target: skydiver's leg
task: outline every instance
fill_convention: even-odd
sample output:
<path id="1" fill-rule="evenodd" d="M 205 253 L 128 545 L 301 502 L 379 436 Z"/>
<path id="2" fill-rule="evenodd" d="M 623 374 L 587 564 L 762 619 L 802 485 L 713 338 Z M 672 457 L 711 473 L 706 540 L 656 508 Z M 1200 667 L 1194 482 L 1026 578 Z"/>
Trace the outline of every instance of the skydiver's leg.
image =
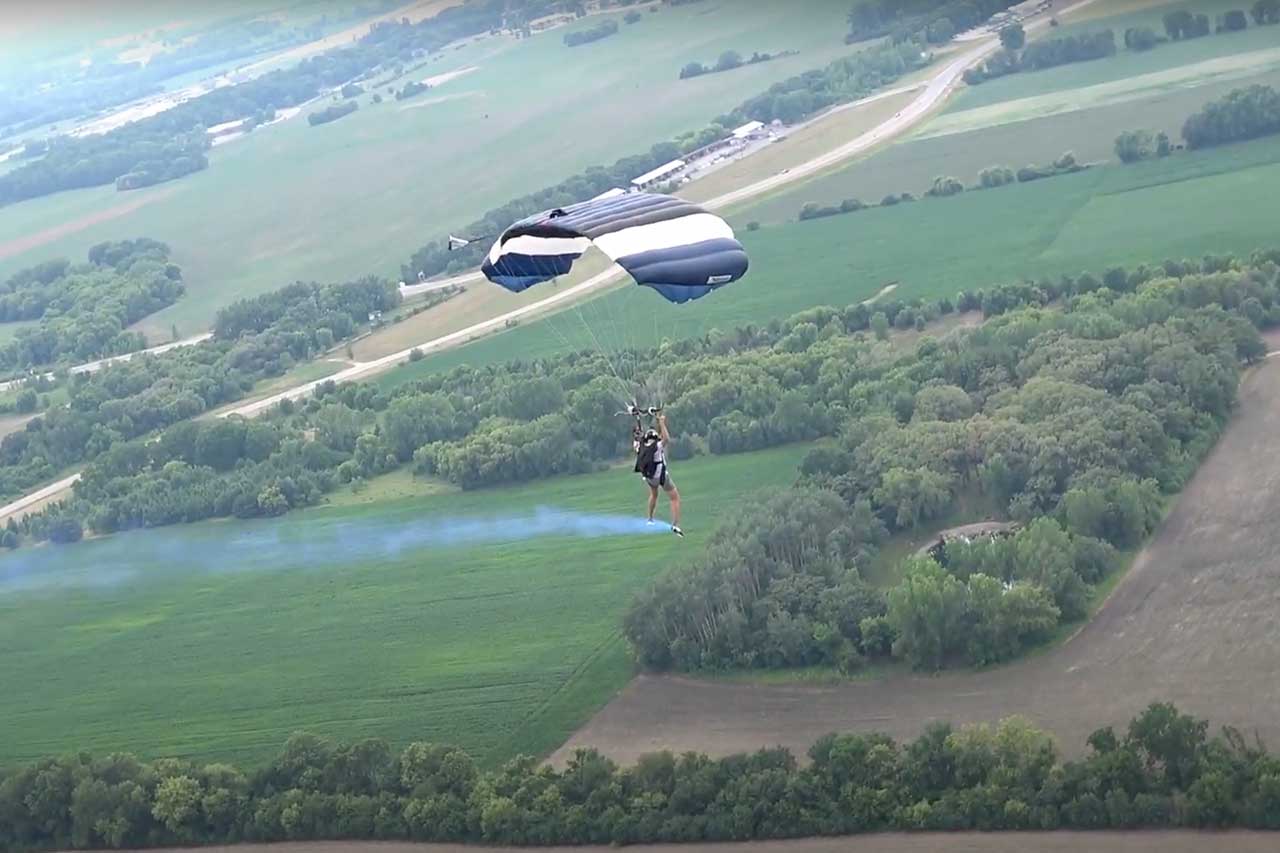
<path id="1" fill-rule="evenodd" d="M 654 519 L 654 515 L 658 499 L 658 487 L 655 485 L 649 485 L 650 493 L 648 503 L 648 519 L 651 523 Z"/>
<path id="2" fill-rule="evenodd" d="M 669 475 L 668 476 L 665 486 L 671 509 L 672 519 L 672 523 L 675 528 L 680 528 L 680 510 L 681 504 L 679 492 Z"/>

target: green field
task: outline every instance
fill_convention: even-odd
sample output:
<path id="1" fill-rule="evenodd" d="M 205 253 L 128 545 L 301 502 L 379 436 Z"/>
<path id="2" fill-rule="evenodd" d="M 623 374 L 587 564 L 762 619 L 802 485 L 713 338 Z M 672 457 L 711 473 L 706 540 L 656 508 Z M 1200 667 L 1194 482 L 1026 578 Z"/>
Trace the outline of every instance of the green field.
<path id="1" fill-rule="evenodd" d="M 1122 79 L 1163 72 L 1235 54 L 1243 54 L 1275 47 L 1280 43 L 1280 32 L 1271 27 L 1251 27 L 1244 31 L 1162 44 L 1151 50 L 1142 52 L 1124 49 L 1123 34 L 1128 27 L 1149 26 L 1163 37 L 1165 33 L 1162 21 L 1164 14 L 1180 9 L 1207 14 L 1212 19 L 1223 11 L 1250 6 L 1237 0 L 1192 0 L 1154 6 L 1146 9 L 1042 31 L 1038 39 L 1055 38 L 1108 28 L 1116 32 L 1118 51 L 1115 56 L 1099 60 L 1074 63 L 1034 72 L 1019 73 L 961 89 L 948 105 L 948 112 L 959 112 L 1000 102 L 1093 86 Z"/>
<path id="2" fill-rule="evenodd" d="M 794 221 L 804 203 L 831 204 L 852 196 L 873 204 L 889 193 L 911 192 L 921 196 L 939 175 L 951 175 L 972 186 L 983 168 L 1002 164 L 1016 169 L 1027 164 L 1047 164 L 1066 151 L 1073 151 L 1080 162 L 1115 162 L 1114 139 L 1123 130 L 1141 128 L 1166 132 L 1177 141 L 1186 118 L 1209 101 L 1245 84 L 1258 83 L 1280 86 L 1280 68 L 1267 74 L 1145 93 L 1142 97 L 1110 103 L 1085 105 L 1034 118 L 988 116 L 991 125 L 968 129 L 957 123 L 972 112 L 948 114 L 922 128 L 916 137 L 737 210 L 731 218 L 737 225 L 753 220 L 766 224 Z"/>
<path id="3" fill-rule="evenodd" d="M 329 280 L 372 273 L 395 274 L 416 248 L 511 198 L 558 181 L 590 165 L 608 163 L 697 127 L 782 78 L 820 66 L 855 49 L 843 44 L 845 0 L 815 0 L 800 16 L 773 4 L 722 1 L 666 7 L 607 39 L 566 49 L 561 28 L 523 40 L 490 38 L 445 51 L 418 74 L 423 78 L 475 66 L 477 70 L 408 101 L 371 104 L 371 95 L 362 96 L 357 114 L 314 129 L 300 116 L 213 150 L 209 171 L 127 195 L 107 187 L 61 194 L 0 209 L 0 257 L 6 243 L 125 205 L 143 205 L 0 260 L 0 275 L 55 255 L 79 256 L 96 241 L 142 234 L 169 242 L 186 274 L 189 292 L 179 303 L 143 321 L 146 331 L 166 338 L 173 323 L 186 335 L 207 326 L 216 308 L 238 297 L 278 287 L 297 279 Z M 682 82 L 677 73 L 689 60 L 712 61 L 727 48 L 742 52 L 796 49 L 799 55 Z"/>
<path id="4" fill-rule="evenodd" d="M 667 565 L 699 554 L 718 516 L 760 490 L 788 485 L 806 448 L 795 446 L 766 452 L 695 460 L 677 465 L 689 535 L 683 541 L 658 528 L 653 536 L 554 537 L 446 545 L 443 537 L 464 534 L 467 524 L 533 512 L 540 507 L 643 518 L 645 490 L 625 468 L 512 488 L 307 511 L 269 522 L 200 524 L 125 535 L 71 546 L 19 552 L 0 559 L 0 684 L 0 718 L 6 722 L 0 764 L 80 749 L 259 763 L 272 755 L 294 729 L 340 738 L 382 737 L 399 746 L 416 739 L 460 744 L 488 764 L 520 752 L 542 754 L 554 748 L 631 676 L 618 627 L 631 593 Z"/>
<path id="5" fill-rule="evenodd" d="M 1280 211 L 1280 137 L 1130 166 L 1109 166 L 1031 183 L 799 223 L 794 222 L 738 233 L 752 260 L 746 278 L 706 298 L 680 306 L 671 305 L 644 287 L 625 287 L 599 297 L 581 307 L 388 372 L 378 381 L 388 387 L 421 375 L 464 363 L 479 364 L 541 356 L 573 348 L 601 348 L 609 355 L 618 342 L 642 345 L 781 318 L 814 305 L 844 306 L 874 296 L 886 282 L 899 282 L 894 299 L 936 298 L 1021 278 L 1056 275 L 1210 253 L 1243 253 L 1280 243 L 1274 224 Z M 749 208 L 735 217 L 737 226 L 755 215 Z"/>

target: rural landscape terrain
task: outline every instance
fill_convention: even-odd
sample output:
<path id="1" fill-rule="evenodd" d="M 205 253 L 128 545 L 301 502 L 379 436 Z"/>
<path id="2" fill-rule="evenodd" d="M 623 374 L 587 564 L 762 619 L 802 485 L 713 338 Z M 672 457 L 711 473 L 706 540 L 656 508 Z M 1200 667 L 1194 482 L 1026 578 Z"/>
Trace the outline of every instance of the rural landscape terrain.
<path id="1" fill-rule="evenodd" d="M 62 0 L 0 24 L 0 684 L 0 849 L 423 850 L 681 845 L 809 851 L 1274 849 L 1280 824 L 1279 553 L 1273 543 L 1280 363 L 1280 0 L 815 0 L 798 7 L 747 0 L 250 0 L 129 4 L 102 19 Z M 554 208 L 617 210 L 649 194 L 678 197 L 732 236 L 750 263 L 708 294 L 678 305 L 601 235 L 571 266 L 505 273 L 493 245 L 512 223 Z M 643 484 L 631 429 L 659 431 L 677 494 Z M 623 253 L 691 252 L 688 235 L 645 222 Z"/>

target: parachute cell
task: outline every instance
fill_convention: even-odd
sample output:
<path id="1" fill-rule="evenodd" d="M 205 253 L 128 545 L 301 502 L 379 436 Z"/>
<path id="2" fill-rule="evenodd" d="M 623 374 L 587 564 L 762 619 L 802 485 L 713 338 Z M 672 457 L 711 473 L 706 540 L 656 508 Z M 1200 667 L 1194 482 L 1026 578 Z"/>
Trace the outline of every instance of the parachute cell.
<path id="1" fill-rule="evenodd" d="M 650 193 L 631 193 L 619 196 L 597 199 L 541 213 L 512 224 L 496 241 L 481 268 L 486 278 L 516 293 L 569 272 L 575 262 L 592 244 L 627 271 L 638 284 L 649 286 L 671 302 L 681 303 L 696 299 L 744 276 L 748 266 L 747 256 L 727 222 L 693 204 L 670 196 Z"/>

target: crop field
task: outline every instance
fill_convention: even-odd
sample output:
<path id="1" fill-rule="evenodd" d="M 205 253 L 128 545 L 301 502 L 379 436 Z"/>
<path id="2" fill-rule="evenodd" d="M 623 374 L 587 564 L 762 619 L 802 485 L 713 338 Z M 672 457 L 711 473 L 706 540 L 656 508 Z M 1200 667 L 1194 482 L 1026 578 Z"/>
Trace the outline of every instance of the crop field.
<path id="1" fill-rule="evenodd" d="M 462 363 L 480 364 L 542 356 L 575 348 L 599 348 L 609 355 L 622 345 L 643 346 L 751 323 L 761 324 L 819 304 L 843 306 L 869 298 L 890 282 L 898 282 L 894 299 L 936 298 L 1020 278 L 1104 270 L 1105 266 L 1228 252 L 1244 253 L 1277 243 L 1273 216 L 1280 211 L 1280 139 L 1271 139 L 1124 167 L 1112 166 L 1030 183 L 798 223 L 788 223 L 746 232 L 742 222 L 755 216 L 750 208 L 736 215 L 734 224 L 753 261 L 747 276 L 722 291 L 681 306 L 671 305 L 646 288 L 626 286 L 550 317 L 388 372 L 379 381 L 387 386 Z"/>
<path id="2" fill-rule="evenodd" d="M 371 103 L 372 94 L 361 96 L 359 112 L 331 124 L 311 128 L 301 116 L 214 149 L 208 171 L 129 195 L 147 204 L 107 219 L 96 216 L 125 202 L 112 187 L 64 193 L 0 209 L 0 246 L 45 232 L 46 240 L 0 260 L 0 275 L 55 255 L 79 256 L 95 241 L 142 234 L 169 242 L 186 274 L 188 294 L 175 305 L 145 320 L 144 331 L 164 336 L 175 322 L 185 335 L 205 328 L 219 305 L 301 279 L 333 280 L 373 273 L 395 274 L 416 248 L 517 195 L 554 183 L 587 166 L 608 163 L 696 127 L 781 79 L 851 52 L 842 40 L 847 2 L 818 0 L 798 16 L 771 4 L 725 1 L 663 8 L 606 39 L 571 49 L 562 44 L 563 28 L 518 41 L 503 37 L 483 39 L 444 52 L 420 73 L 423 78 L 474 67 L 475 71 L 442 84 L 419 101 Z M 693 80 L 678 80 L 678 71 L 689 61 L 713 62 L 726 48 L 743 52 L 794 49 L 799 54 Z M 72 221 L 79 225 L 72 233 L 57 229 Z M 627 133 L 600 131 L 621 126 Z"/>
<path id="3" fill-rule="evenodd" d="M 1066 755 L 1083 754 L 1087 735 L 1102 725 L 1122 725 L 1151 701 L 1173 701 L 1183 710 L 1222 725 L 1234 725 L 1251 740 L 1256 733 L 1273 748 L 1280 740 L 1280 720 L 1273 711 L 1280 698 L 1276 669 L 1280 656 L 1280 547 L 1271 521 L 1280 509 L 1280 472 L 1258 463 L 1280 451 L 1274 420 L 1280 416 L 1280 363 L 1272 361 L 1252 372 L 1242 385 L 1240 411 L 1204 465 L 1183 492 L 1152 544 L 1142 553 L 1092 621 L 1061 647 L 1008 666 L 979 672 L 894 676 L 824 687 L 747 685 L 642 675 L 552 757 L 562 761 L 573 748 L 590 745 L 623 762 L 654 749 L 693 749 L 722 754 L 782 744 L 801 755 L 816 738 L 830 731 L 873 730 L 915 738 L 931 720 L 947 720 L 960 724 L 1021 714 L 1056 735 Z"/>
<path id="4" fill-rule="evenodd" d="M 1060 103 L 1061 110 L 1041 116 L 988 115 L 986 120 L 967 124 L 976 112 L 1001 109 L 1009 104 L 942 116 L 922 129 L 918 135 L 856 162 L 734 211 L 732 220 L 736 226 L 753 219 L 767 225 L 795 220 L 804 203 L 835 204 L 848 197 L 874 203 L 890 193 L 910 192 L 921 196 L 938 176 L 950 175 L 972 186 L 983 168 L 1003 164 L 1015 169 L 1028 164 L 1048 164 L 1069 149 L 1081 162 L 1118 164 L 1114 152 L 1114 138 L 1123 130 L 1141 128 L 1168 133 L 1178 141 L 1185 118 L 1208 102 L 1238 87 L 1256 82 L 1280 86 L 1280 68 L 1270 73 L 1247 78 L 1145 93 L 1142 97 L 1106 104 Z M 1179 227 L 1193 229 L 1196 222 L 1183 222 Z"/>
<path id="5" fill-rule="evenodd" d="M 0 683 L 16 687 L 0 696 L 6 736 L 0 741 L 0 765 L 76 749 L 132 751 L 145 756 L 180 755 L 257 764 L 275 753 L 293 730 L 304 729 L 335 738 L 383 737 L 399 747 L 413 740 L 457 743 L 488 764 L 521 752 L 547 754 L 631 677 L 631 667 L 620 637 L 619 618 L 633 591 L 669 564 L 699 553 L 718 516 L 759 490 L 791 483 L 805 445 L 766 452 L 683 462 L 676 469 L 685 504 L 686 539 L 643 525 L 645 489 L 626 468 L 494 491 L 456 493 L 302 511 L 274 521 L 208 523 L 127 534 L 64 547 L 17 552 L 0 559 Z M 372 482 L 367 490 L 390 496 L 406 485 Z M 567 521 L 548 523 L 543 507 L 570 514 Z"/>
<path id="6" fill-rule="evenodd" d="M 1186 100 L 1196 105 L 1186 110 L 1181 119 L 1220 93 L 1255 83 L 1274 85 L 1280 77 L 1280 47 L 1272 46 L 1245 54 L 1233 54 L 1189 65 L 1068 90 L 1062 90 L 994 103 L 944 115 L 919 131 L 916 138 L 926 138 L 1067 113 L 1092 112 L 1096 109 L 1117 104 L 1129 105 L 1152 97 L 1184 93 Z M 1179 130 L 1182 121 L 1175 117 Z"/>
<path id="7" fill-rule="evenodd" d="M 1162 20 L 1164 14 L 1179 9 L 1216 16 L 1227 9 L 1248 7 L 1234 0 L 1192 0 L 1188 2 L 1164 4 L 1043 31 L 1038 38 L 1056 38 L 1109 28 L 1116 32 L 1118 51 L 1114 56 L 1098 60 L 1074 63 L 1034 72 L 1023 72 L 961 89 L 948 105 L 948 112 L 959 112 L 1000 102 L 1071 90 L 1188 67 L 1212 68 L 1208 61 L 1238 55 L 1246 56 L 1276 46 L 1280 38 L 1274 27 L 1251 27 L 1245 31 L 1212 35 L 1195 39 L 1164 43 L 1147 52 L 1124 49 L 1123 34 L 1128 27 L 1149 26 L 1160 36 L 1165 36 Z M 1106 8 L 1108 3 L 1099 1 L 1087 9 Z"/>

